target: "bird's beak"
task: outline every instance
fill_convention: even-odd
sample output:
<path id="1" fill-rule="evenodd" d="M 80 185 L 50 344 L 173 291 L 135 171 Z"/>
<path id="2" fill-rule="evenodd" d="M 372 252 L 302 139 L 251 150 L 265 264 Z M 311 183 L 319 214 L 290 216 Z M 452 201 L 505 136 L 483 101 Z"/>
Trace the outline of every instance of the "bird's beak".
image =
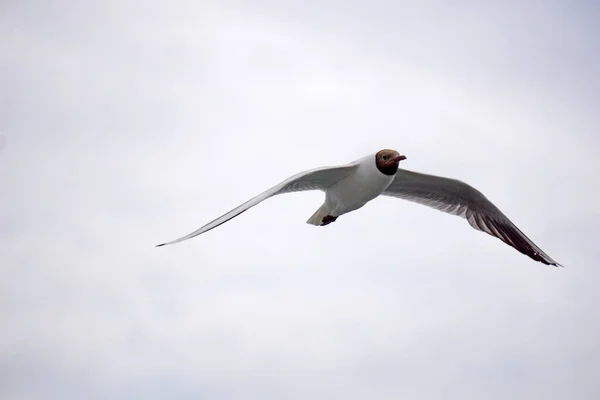
<path id="1" fill-rule="evenodd" d="M 392 160 L 397 162 L 407 159 L 407 157 L 403 155 L 400 155 L 396 157 Z"/>

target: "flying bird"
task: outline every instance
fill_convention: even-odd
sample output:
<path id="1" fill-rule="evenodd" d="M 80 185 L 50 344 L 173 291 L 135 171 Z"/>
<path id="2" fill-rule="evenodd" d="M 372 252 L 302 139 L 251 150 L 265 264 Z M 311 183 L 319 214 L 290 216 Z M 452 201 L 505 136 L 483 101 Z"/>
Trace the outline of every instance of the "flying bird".
<path id="1" fill-rule="evenodd" d="M 345 165 L 316 168 L 296 174 L 244 203 L 189 234 L 173 241 L 157 245 L 157 247 L 176 243 L 195 237 L 219 226 L 269 198 L 286 193 L 313 190 L 325 191 L 325 201 L 306 222 L 318 226 L 325 226 L 334 222 L 340 216 L 358 209 L 370 201 L 381 195 L 395 197 L 414 202 L 454 215 L 465 218 L 472 227 L 495 237 L 536 261 L 547 265 L 562 266 L 545 253 L 520 230 L 490 201 L 480 192 L 471 186 L 458 180 L 399 169 L 399 163 L 407 158 L 392 149 L 384 149 Z"/>

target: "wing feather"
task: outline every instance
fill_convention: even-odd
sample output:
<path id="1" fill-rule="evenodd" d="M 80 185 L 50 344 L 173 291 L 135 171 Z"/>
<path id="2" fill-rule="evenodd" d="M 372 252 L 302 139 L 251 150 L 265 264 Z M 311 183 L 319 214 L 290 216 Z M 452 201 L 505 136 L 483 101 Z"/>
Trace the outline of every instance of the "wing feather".
<path id="1" fill-rule="evenodd" d="M 421 204 L 447 213 L 465 218 L 472 227 L 495 237 L 524 254 L 535 260 L 547 265 L 562 266 L 554 260 L 537 246 L 490 201 L 479 191 L 466 183 L 453 179 L 398 169 L 393 182 L 382 194 L 386 196 L 392 196 Z"/>
<path id="2" fill-rule="evenodd" d="M 310 170 L 299 173 L 285 180 L 242 204 L 187 235 L 172 241 L 157 245 L 156 247 L 177 243 L 197 236 L 217 227 L 226 222 L 234 218 L 265 200 L 269 198 L 280 194 L 303 191 L 314 190 L 326 190 L 351 174 L 355 171 L 358 165 L 354 164 L 332 167 L 323 167 Z"/>

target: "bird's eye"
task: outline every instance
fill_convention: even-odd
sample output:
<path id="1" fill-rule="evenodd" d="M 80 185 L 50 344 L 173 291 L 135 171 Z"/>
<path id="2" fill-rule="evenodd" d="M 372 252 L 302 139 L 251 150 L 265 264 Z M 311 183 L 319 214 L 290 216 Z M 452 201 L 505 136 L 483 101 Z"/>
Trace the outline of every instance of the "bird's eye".
<path id="1" fill-rule="evenodd" d="M 387 156 L 385 155 L 383 155 L 382 158 L 382 160 L 385 160 L 383 161 L 387 160 Z"/>

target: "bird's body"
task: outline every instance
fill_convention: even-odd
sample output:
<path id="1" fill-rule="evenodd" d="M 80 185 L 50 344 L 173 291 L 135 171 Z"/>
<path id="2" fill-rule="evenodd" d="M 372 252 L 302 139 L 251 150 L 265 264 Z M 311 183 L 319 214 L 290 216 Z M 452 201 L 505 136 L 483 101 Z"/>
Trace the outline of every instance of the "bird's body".
<path id="1" fill-rule="evenodd" d="M 378 170 L 375 160 L 375 155 L 372 154 L 350 164 L 357 166 L 353 173 L 344 178 L 329 188 L 325 190 L 325 200 L 322 206 L 309 219 L 307 223 L 315 225 L 323 225 L 323 217 L 330 216 L 336 218 L 342 215 L 358 209 L 377 197 L 392 183 L 395 175 L 385 175 Z"/>
<path id="2" fill-rule="evenodd" d="M 548 265 L 561 266 L 536 245 L 522 232 L 492 203 L 480 192 L 467 184 L 457 180 L 399 169 L 399 162 L 407 158 L 393 150 L 385 149 L 343 166 L 317 168 L 296 174 L 205 225 L 197 230 L 176 240 L 158 245 L 162 246 L 186 240 L 206 232 L 234 218 L 250 208 L 271 197 L 285 193 L 310 190 L 322 190 L 325 194 L 325 201 L 321 206 L 306 222 L 313 225 L 324 226 L 334 222 L 339 216 L 357 210 L 380 195 L 396 197 L 421 204 L 451 214 L 465 218 L 473 228 L 483 231 L 497 238 L 533 259 Z"/>

